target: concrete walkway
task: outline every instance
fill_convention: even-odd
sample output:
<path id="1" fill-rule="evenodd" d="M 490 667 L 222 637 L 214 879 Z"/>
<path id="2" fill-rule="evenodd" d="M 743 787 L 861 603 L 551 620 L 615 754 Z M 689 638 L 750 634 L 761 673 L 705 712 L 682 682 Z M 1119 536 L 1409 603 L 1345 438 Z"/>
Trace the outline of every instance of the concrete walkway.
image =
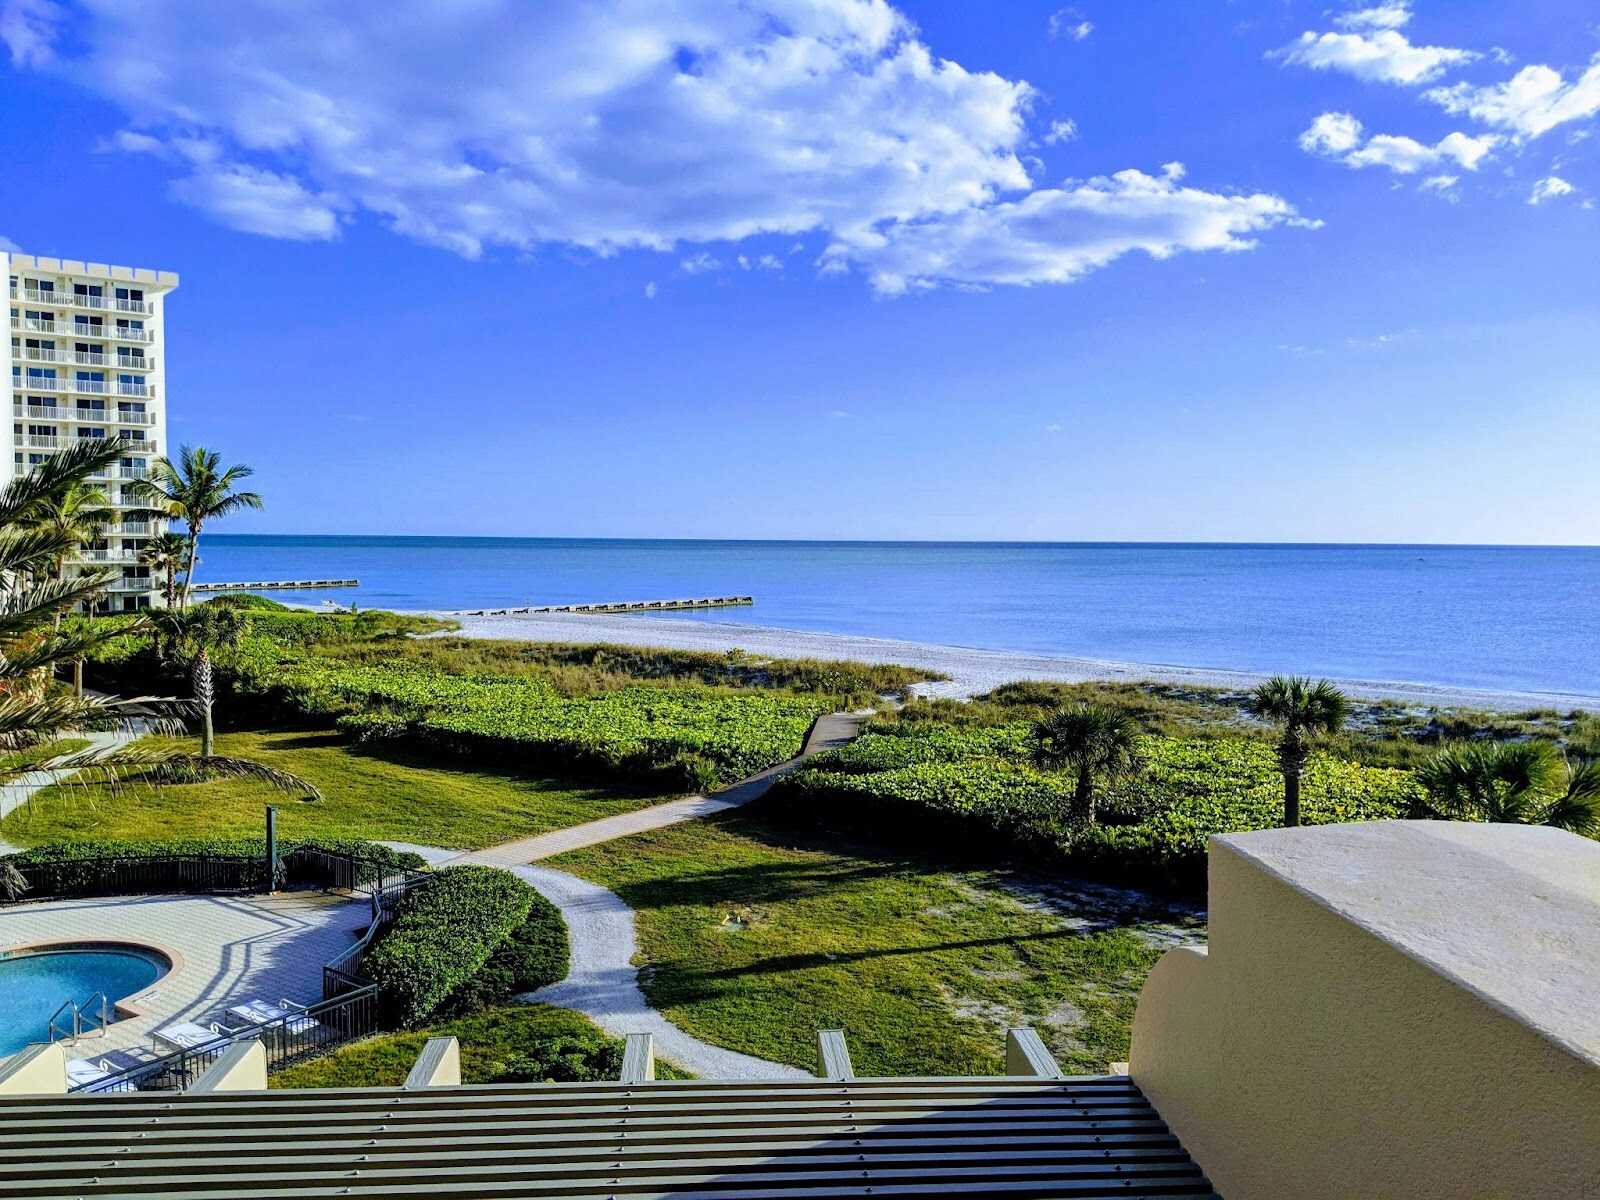
<path id="1" fill-rule="evenodd" d="M 45 767 L 23 773 L 12 780 L 0 785 L 0 820 L 24 805 L 38 792 L 61 781 L 64 776 L 71 773 Z M 144 730 L 135 722 L 124 722 L 112 731 L 82 732 L 64 732 L 61 737 L 87 740 L 92 744 L 82 753 L 91 753 L 99 757 L 125 746 L 144 734 Z M 0 855 L 19 849 L 0 838 Z"/>
<path id="2" fill-rule="evenodd" d="M 855 738 L 865 717 L 852 714 L 830 714 L 820 717 L 811 730 L 799 756 L 746 779 L 712 796 L 693 796 L 460 855 L 449 862 L 481 864 L 509 868 L 546 859 L 571 850 L 591 846 L 745 805 L 765 794 L 777 779 L 799 768 L 811 755 L 846 744 Z"/>
<path id="3" fill-rule="evenodd" d="M 571 950 L 567 979 L 519 998 L 525 1001 L 545 1003 L 581 1012 L 611 1036 L 620 1038 L 630 1033 L 652 1033 L 657 1056 L 702 1078 L 752 1080 L 811 1078 L 808 1072 L 706 1043 L 685 1032 L 648 1004 L 638 982 L 638 969 L 633 960 L 637 952 L 633 910 L 611 891 L 566 873 L 538 866 L 515 866 L 508 869 L 532 885 L 560 910 L 568 926 Z"/>
<path id="4" fill-rule="evenodd" d="M 812 1076 L 793 1067 L 728 1050 L 694 1038 L 648 1004 L 638 982 L 637 949 L 633 910 L 615 893 L 567 873 L 527 864 L 570 850 L 590 846 L 746 805 L 767 792 L 777 779 L 801 766 L 811 755 L 846 744 L 858 736 L 865 714 L 831 714 L 819 717 L 797 757 L 743 781 L 713 796 L 695 796 L 454 857 L 424 847 L 404 846 L 441 865 L 473 863 L 503 868 L 524 879 L 560 910 L 569 930 L 570 955 L 567 979 L 521 998 L 582 1012 L 612 1037 L 644 1032 L 654 1035 L 656 1052 L 662 1058 L 704 1079 L 800 1079 Z"/>

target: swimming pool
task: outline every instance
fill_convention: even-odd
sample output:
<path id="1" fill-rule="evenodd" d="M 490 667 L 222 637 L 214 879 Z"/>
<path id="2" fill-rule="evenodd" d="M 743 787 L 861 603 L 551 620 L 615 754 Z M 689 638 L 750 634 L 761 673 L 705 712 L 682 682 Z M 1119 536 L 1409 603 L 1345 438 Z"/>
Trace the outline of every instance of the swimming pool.
<path id="1" fill-rule="evenodd" d="M 112 1006 L 147 989 L 171 969 L 171 960 L 154 949 L 123 943 L 78 943 L 33 947 L 0 953 L 0 1057 L 15 1053 L 31 1043 L 48 1040 L 50 1018 L 68 999 L 85 1006 L 98 994 L 104 995 Z M 100 1010 L 96 1000 L 91 1009 Z"/>

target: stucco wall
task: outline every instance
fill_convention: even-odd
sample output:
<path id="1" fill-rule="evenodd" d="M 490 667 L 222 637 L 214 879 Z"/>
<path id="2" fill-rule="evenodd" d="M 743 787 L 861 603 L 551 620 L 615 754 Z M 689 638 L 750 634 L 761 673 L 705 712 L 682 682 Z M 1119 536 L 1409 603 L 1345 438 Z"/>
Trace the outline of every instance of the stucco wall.
<path id="1" fill-rule="evenodd" d="M 1334 1197 L 1600 1197 L 1600 1061 L 1591 1044 L 1600 994 L 1600 845 L 1569 835 L 1495 827 L 1439 829 L 1428 823 L 1387 823 L 1287 830 L 1216 839 L 1211 848 L 1209 952 L 1174 950 L 1161 960 L 1141 995 L 1132 1035 L 1131 1074 L 1228 1200 Z"/>

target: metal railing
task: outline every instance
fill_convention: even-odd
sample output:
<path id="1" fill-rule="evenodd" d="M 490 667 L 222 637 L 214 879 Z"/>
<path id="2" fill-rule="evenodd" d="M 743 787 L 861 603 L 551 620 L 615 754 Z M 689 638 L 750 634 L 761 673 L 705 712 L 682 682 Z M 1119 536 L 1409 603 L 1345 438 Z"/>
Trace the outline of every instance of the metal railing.
<path id="1" fill-rule="evenodd" d="M 86 422 L 117 424 L 135 426 L 147 426 L 156 424 L 156 415 L 148 412 L 128 412 L 103 408 L 72 408 L 60 406 L 54 407 L 13 403 L 13 417 L 35 421 Z"/>
<path id="2" fill-rule="evenodd" d="M 20 332 L 79 338 L 87 340 L 108 339 L 122 341 L 149 343 L 155 340 L 154 331 L 150 329 L 100 324 L 96 325 L 85 322 L 68 322 L 26 317 L 11 317 L 11 329 Z"/>
<path id="3" fill-rule="evenodd" d="M 378 1030 L 378 1002 L 376 985 L 368 983 L 358 990 L 305 1007 L 296 1006 L 285 1016 L 255 1027 L 221 1028 L 215 1041 L 115 1067 L 106 1059 L 99 1063 L 103 1074 L 72 1086 L 68 1091 L 95 1094 L 125 1092 L 181 1091 L 191 1085 L 208 1066 L 235 1041 L 259 1039 L 265 1051 L 269 1073 Z"/>
<path id="4" fill-rule="evenodd" d="M 10 298 L 34 303 L 141 314 L 154 313 L 154 306 L 147 301 L 75 293 L 58 289 L 44 290 L 25 288 L 10 288 Z"/>
<path id="5" fill-rule="evenodd" d="M 322 1001 L 305 1007 L 284 999 L 285 1015 L 259 1025 L 236 1028 L 216 1024 L 217 1041 L 114 1068 L 103 1062 L 101 1075 L 72 1086 L 69 1091 L 90 1093 L 183 1090 L 230 1045 L 239 1040 L 259 1039 L 264 1047 L 269 1073 L 378 1030 L 381 1016 L 377 985 L 360 973 L 367 950 L 393 918 L 403 897 L 432 878 L 427 872 L 389 866 L 367 859 L 303 846 L 286 855 L 279 867 L 286 878 L 330 890 L 366 892 L 372 919 L 358 941 L 324 965 Z M 265 861 L 253 859 L 265 879 Z"/>
<path id="6" fill-rule="evenodd" d="M 70 999 L 63 1003 L 50 1018 L 48 1029 L 49 1041 L 55 1042 L 59 1036 L 64 1040 L 73 1041 L 85 1034 L 85 1014 L 89 1015 L 89 1028 L 103 1035 L 113 1018 L 111 1004 L 103 991 L 93 995 L 81 1005 Z M 63 1023 L 64 1015 L 70 1015 L 70 1023 Z M 97 1010 L 90 1011 L 97 1000 L 99 1005 Z"/>

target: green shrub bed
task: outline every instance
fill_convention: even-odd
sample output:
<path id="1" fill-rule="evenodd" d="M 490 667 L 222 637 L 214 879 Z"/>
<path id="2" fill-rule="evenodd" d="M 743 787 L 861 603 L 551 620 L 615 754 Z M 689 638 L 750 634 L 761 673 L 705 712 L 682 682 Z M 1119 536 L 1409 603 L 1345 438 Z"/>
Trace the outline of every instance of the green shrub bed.
<path id="1" fill-rule="evenodd" d="M 0 860 L 19 872 L 28 889 L 14 898 L 30 900 L 98 895 L 201 891 L 266 891 L 268 886 L 265 838 L 229 839 L 186 838 L 142 841 L 92 840 L 52 844 L 14 852 Z M 370 842 L 346 839 L 279 840 L 279 856 L 291 869 L 294 851 L 308 849 L 360 858 L 370 863 L 372 874 L 427 865 L 419 856 Z M 291 870 L 287 883 L 297 882 Z M 0 890 L 0 901 L 9 898 Z"/>
<path id="2" fill-rule="evenodd" d="M 362 971 L 377 984 L 385 1020 L 394 1025 L 415 1026 L 442 1012 L 466 1010 L 565 976 L 566 934 L 558 912 L 524 882 L 508 872 L 487 866 L 466 865 L 444 869 L 403 898 L 394 920 L 366 957 Z"/>
<path id="3" fill-rule="evenodd" d="M 1147 737 L 1144 742 L 1145 765 L 1138 774 L 1100 792 L 1100 820 L 1091 826 L 1069 820 L 1072 781 L 1067 775 L 1038 771 L 1028 760 L 1029 725 L 967 728 L 924 722 L 886 722 L 848 747 L 822 755 L 778 785 L 774 795 L 798 812 L 811 811 L 904 837 L 969 847 L 977 840 L 995 849 L 1023 853 L 1083 874 L 1192 891 L 1203 888 L 1207 841 L 1211 835 L 1276 826 L 1282 815 L 1282 784 L 1272 746 L 1254 740 Z M 1327 755 L 1314 755 L 1303 782 L 1302 819 L 1308 824 L 1392 818 L 1402 815 L 1416 787 L 1408 771 L 1363 766 Z"/>

